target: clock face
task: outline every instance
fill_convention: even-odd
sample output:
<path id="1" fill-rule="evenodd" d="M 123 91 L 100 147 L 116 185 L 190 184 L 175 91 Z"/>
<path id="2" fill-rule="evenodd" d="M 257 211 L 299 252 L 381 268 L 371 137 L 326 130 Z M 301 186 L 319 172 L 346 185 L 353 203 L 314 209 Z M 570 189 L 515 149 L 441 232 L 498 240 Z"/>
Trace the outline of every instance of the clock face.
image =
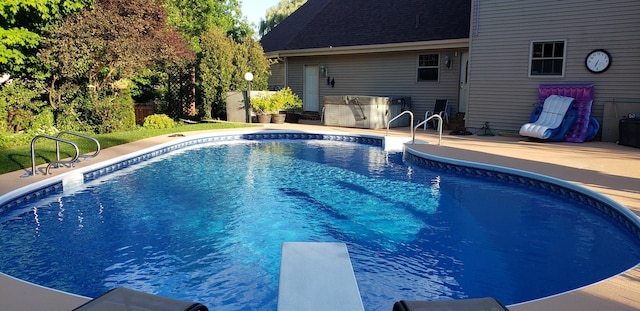
<path id="1" fill-rule="evenodd" d="M 610 54 L 606 51 L 601 49 L 597 49 L 588 54 L 585 60 L 585 64 L 588 70 L 595 73 L 600 73 L 606 71 L 610 67 L 611 63 L 611 58 Z"/>

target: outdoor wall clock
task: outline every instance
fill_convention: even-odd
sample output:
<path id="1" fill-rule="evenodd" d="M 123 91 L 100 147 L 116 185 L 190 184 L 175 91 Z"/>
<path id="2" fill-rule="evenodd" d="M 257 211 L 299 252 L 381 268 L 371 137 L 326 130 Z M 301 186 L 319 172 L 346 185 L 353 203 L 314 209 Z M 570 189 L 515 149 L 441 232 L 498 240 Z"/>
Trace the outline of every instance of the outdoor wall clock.
<path id="1" fill-rule="evenodd" d="M 588 70 L 594 73 L 601 73 L 605 71 L 610 67 L 611 63 L 611 56 L 606 50 L 602 49 L 596 49 L 588 54 L 585 60 L 585 64 Z"/>

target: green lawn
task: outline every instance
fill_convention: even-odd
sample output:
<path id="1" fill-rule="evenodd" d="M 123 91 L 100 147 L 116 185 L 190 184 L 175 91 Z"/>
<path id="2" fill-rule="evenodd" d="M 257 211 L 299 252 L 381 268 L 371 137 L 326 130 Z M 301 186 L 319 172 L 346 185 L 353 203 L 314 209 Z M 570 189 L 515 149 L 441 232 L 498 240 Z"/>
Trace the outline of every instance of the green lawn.
<path id="1" fill-rule="evenodd" d="M 103 150 L 107 148 L 147 138 L 175 133 L 191 131 L 223 129 L 232 128 L 250 127 L 251 125 L 240 123 L 200 123 L 183 125 L 169 129 L 142 129 L 131 131 L 97 135 L 90 135 L 99 141 Z M 24 169 L 31 169 L 31 149 L 30 145 L 26 145 L 7 149 L 0 149 L 0 174 L 11 172 Z M 55 142 L 47 139 L 39 139 L 36 143 L 36 165 L 53 161 L 56 159 L 55 148 Z M 63 139 L 70 140 L 76 143 L 80 150 L 80 154 L 92 154 L 96 151 L 95 143 L 87 139 L 70 135 L 64 135 Z M 61 151 L 60 158 L 65 158 L 72 157 L 75 153 L 72 146 L 62 143 L 60 146 Z"/>

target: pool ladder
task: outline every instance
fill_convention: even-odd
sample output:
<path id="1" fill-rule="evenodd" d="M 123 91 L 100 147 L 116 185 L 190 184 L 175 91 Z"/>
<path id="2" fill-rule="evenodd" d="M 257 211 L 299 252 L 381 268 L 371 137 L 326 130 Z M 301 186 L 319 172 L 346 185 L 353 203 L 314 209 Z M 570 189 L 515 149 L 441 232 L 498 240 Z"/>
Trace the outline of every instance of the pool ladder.
<path id="1" fill-rule="evenodd" d="M 438 146 L 441 146 L 442 138 L 442 127 L 443 121 L 442 117 L 438 114 L 434 114 L 423 121 L 417 124 L 412 132 L 412 144 L 415 144 L 415 130 L 424 125 L 429 121 L 433 119 L 438 119 Z"/>
<path id="2" fill-rule="evenodd" d="M 37 140 L 41 139 L 45 139 L 54 140 L 56 143 L 56 160 L 49 163 L 46 167 L 45 174 L 48 175 L 50 174 L 50 169 L 52 165 L 64 164 L 68 164 L 71 166 L 78 161 L 80 154 L 79 148 L 75 142 L 60 138 L 64 135 L 71 135 L 91 140 L 96 144 L 97 148 L 93 154 L 89 155 L 83 155 L 84 160 L 88 157 L 96 157 L 100 153 L 101 149 L 98 140 L 94 138 L 87 135 L 77 133 L 68 131 L 62 131 L 56 136 L 42 135 L 38 135 L 32 139 L 31 144 L 31 153 L 32 171 L 32 175 L 37 175 L 35 156 L 35 144 Z M 71 160 L 60 160 L 60 143 L 70 144 L 75 150 L 75 154 Z"/>
<path id="3" fill-rule="evenodd" d="M 405 114 L 409 114 L 411 118 L 410 124 L 412 125 L 411 130 L 412 144 L 415 144 L 415 131 L 420 127 L 424 125 L 429 121 L 435 118 L 438 119 L 438 133 L 439 137 L 438 141 L 438 145 L 441 146 L 442 138 L 442 127 L 443 119 L 439 114 L 435 114 L 427 118 L 423 121 L 414 126 L 413 127 L 414 120 L 414 116 L 412 112 L 407 110 L 401 113 L 387 122 L 386 135 L 387 137 L 389 133 L 390 124 L 394 121 L 398 119 Z"/>

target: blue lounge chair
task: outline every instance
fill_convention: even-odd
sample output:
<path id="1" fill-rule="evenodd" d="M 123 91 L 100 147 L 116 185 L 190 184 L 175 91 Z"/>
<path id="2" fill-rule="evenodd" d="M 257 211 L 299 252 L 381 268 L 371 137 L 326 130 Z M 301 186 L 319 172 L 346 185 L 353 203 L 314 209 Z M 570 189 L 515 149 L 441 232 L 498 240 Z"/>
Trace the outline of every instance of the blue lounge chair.
<path id="1" fill-rule="evenodd" d="M 521 129 L 521 135 L 545 141 L 556 141 L 583 142 L 593 139 L 599 132 L 600 126 L 597 120 L 591 116 L 592 105 L 594 100 L 594 95 L 593 84 L 579 84 L 540 84 L 538 90 L 538 104 L 531 115 L 530 122 L 524 125 Z M 550 122 L 546 118 L 548 116 L 545 112 L 545 118 L 539 119 L 544 111 L 546 99 L 553 95 L 573 98 L 574 102 L 568 107 L 560 125 L 555 128 L 549 127 L 543 131 L 541 128 L 535 129 L 529 124 L 539 122 Z M 548 138 L 543 138 L 549 134 Z"/>
<path id="2" fill-rule="evenodd" d="M 542 140 L 548 140 L 555 141 L 562 140 L 575 121 L 576 117 L 576 109 L 574 106 L 575 98 L 552 95 L 546 98 L 542 106 L 538 106 L 531 114 L 530 123 L 523 124 L 519 132 L 521 136 L 531 137 Z"/>

